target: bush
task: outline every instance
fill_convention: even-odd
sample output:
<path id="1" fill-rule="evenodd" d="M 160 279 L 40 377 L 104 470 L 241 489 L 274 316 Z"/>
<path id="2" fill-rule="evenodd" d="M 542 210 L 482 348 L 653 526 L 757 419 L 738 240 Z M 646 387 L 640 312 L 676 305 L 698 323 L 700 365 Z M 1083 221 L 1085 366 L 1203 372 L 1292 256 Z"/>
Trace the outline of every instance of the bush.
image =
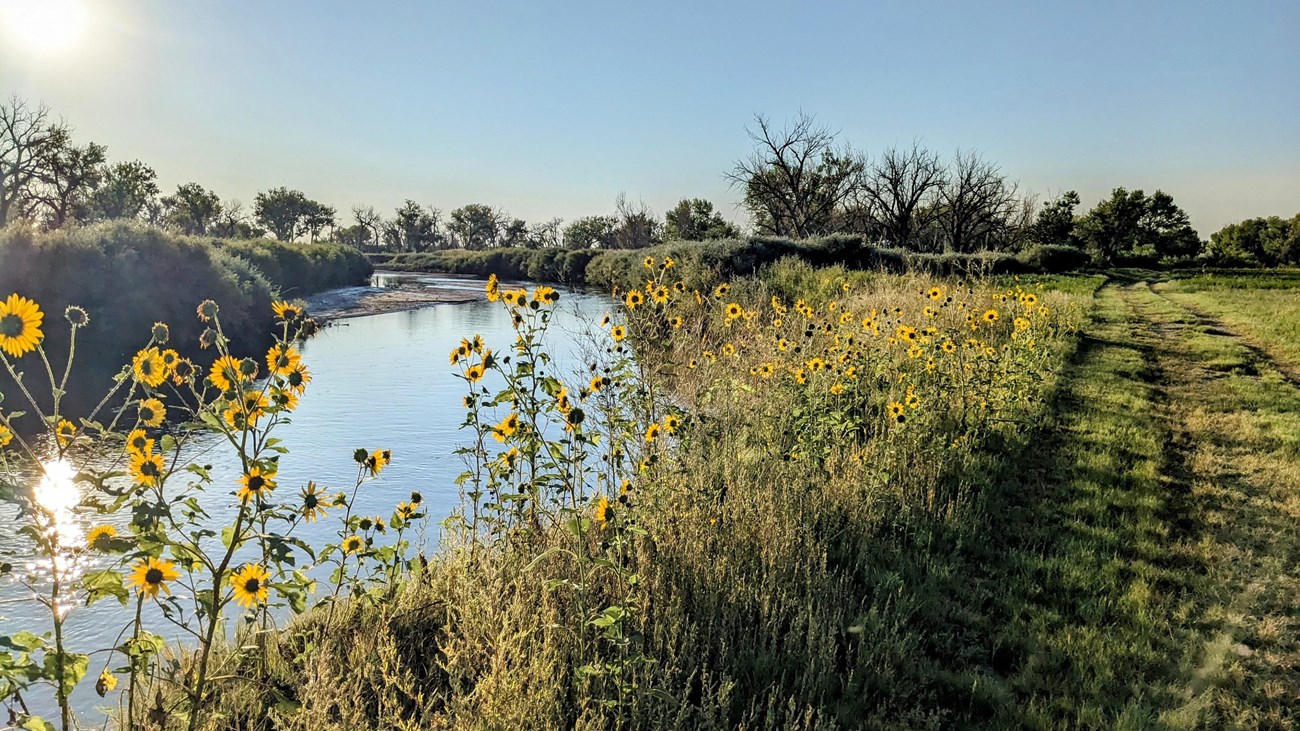
<path id="1" fill-rule="evenodd" d="M 1088 254 L 1081 248 L 1064 245 L 1034 245 L 1019 254 L 1018 257 L 1027 269 L 1042 273 L 1062 273 L 1077 270 L 1088 266 L 1091 260 Z"/>
<path id="2" fill-rule="evenodd" d="M 272 298 L 301 296 L 326 288 L 367 281 L 373 268 L 360 253 L 337 245 L 294 246 L 266 240 L 231 242 L 174 235 L 149 226 L 121 221 L 44 233 L 19 225 L 0 230 L 0 297 L 15 292 L 40 302 L 46 313 L 46 347 L 57 364 L 67 356 L 67 333 L 61 321 L 66 306 L 77 305 L 89 312 L 90 324 L 78 335 L 78 356 L 72 380 L 85 391 L 69 395 L 73 414 L 86 406 L 79 398 L 102 393 L 109 378 L 147 340 L 153 323 L 160 320 L 171 326 L 173 347 L 197 363 L 207 362 L 196 344 L 204 327 L 196 317 L 195 308 L 205 298 L 217 302 L 231 338 L 231 348 L 241 353 L 263 350 L 269 342 Z"/>

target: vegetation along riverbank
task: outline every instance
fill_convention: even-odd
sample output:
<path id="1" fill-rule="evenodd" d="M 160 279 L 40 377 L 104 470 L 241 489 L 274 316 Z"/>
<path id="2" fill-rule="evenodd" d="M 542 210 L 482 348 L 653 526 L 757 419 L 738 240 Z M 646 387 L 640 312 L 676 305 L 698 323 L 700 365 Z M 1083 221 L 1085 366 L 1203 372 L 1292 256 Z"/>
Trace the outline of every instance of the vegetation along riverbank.
<path id="1" fill-rule="evenodd" d="M 222 562 L 142 512 L 128 534 L 83 549 L 118 551 L 123 569 L 62 590 L 90 599 L 125 597 L 135 563 L 163 562 L 200 601 L 243 602 L 252 613 L 232 646 L 213 634 L 177 665 L 151 652 L 104 662 L 104 673 L 133 687 L 123 714 L 195 728 L 518 727 L 800 728 L 1103 727 L 1285 727 L 1294 720 L 1287 592 L 1293 590 L 1292 540 L 1267 525 L 1295 512 L 1284 484 L 1294 465 L 1287 356 L 1266 331 L 1238 332 L 1211 319 L 1213 302 L 1186 299 L 1216 286 L 1133 270 L 1105 276 L 962 279 L 814 267 L 794 258 L 701 291 L 681 280 L 676 259 L 644 258 L 639 287 L 621 292 L 580 380 L 539 373 L 548 356 L 538 348 L 558 293 L 489 285 L 487 296 L 515 313 L 516 343 L 485 343 L 471 332 L 449 358 L 465 382 L 464 496 L 435 551 L 415 559 L 378 538 L 422 519 L 417 495 L 383 518 L 351 516 L 348 497 L 274 486 L 275 464 L 293 449 L 269 436 L 304 391 L 289 326 L 300 315 L 280 307 L 281 341 L 266 358 L 274 379 L 249 392 L 248 360 L 181 379 L 200 405 L 191 420 L 232 436 L 246 463 L 234 544 L 262 547 L 253 568 Z M 160 498 L 182 469 L 124 432 L 150 424 L 144 412 L 129 425 L 81 424 L 56 439 L 62 453 L 121 439 L 134 486 L 123 505 L 201 505 Z M 297 546 L 269 527 L 328 515 L 340 520 L 337 546 Z M 338 563 L 332 587 L 311 594 L 293 557 Z M 391 456 L 371 449 L 357 453 L 359 486 Z M 304 613 L 281 629 L 264 620 L 280 604 Z M 1226 443 L 1206 431 L 1224 418 L 1240 426 Z M 161 393 L 137 372 L 132 389 L 140 398 Z M 1259 280 L 1287 297 L 1287 276 Z M 208 501 L 200 480 L 181 494 Z M 95 491 L 114 483 L 87 473 Z"/>

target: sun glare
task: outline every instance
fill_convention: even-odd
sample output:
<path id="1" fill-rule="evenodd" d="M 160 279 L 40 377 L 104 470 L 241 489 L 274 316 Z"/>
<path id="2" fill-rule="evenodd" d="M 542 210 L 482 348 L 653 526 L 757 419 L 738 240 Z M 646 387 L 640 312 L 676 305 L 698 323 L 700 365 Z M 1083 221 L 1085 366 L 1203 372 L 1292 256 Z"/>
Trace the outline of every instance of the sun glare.
<path id="1" fill-rule="evenodd" d="M 67 52 L 75 47 L 84 35 L 89 25 L 90 15 L 83 0 L 0 0 L 0 23 L 7 38 L 30 52 L 41 55 L 53 55 Z"/>

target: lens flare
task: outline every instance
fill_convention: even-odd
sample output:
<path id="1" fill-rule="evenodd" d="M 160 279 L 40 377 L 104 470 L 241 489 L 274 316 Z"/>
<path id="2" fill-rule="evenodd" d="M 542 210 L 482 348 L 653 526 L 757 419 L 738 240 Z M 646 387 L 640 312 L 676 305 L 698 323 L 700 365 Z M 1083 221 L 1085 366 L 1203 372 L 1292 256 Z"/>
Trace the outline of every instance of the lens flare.
<path id="1" fill-rule="evenodd" d="M 0 25 L 4 28 L 6 37 L 16 44 L 37 55 L 54 55 L 68 51 L 78 45 L 90 25 L 90 14 L 83 0 L 0 0 Z"/>

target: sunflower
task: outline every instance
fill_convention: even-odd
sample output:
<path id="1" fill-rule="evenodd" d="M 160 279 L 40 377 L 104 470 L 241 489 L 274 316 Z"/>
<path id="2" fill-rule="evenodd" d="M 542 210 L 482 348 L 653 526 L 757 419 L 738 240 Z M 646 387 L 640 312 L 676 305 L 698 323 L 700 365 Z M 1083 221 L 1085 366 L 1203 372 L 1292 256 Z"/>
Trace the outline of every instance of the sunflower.
<path id="1" fill-rule="evenodd" d="M 957 347 L 952 341 L 945 341 L 942 346 L 942 350 L 946 353 L 950 354 L 956 351 Z"/>
<path id="2" fill-rule="evenodd" d="M 297 408 L 299 400 L 299 396 L 291 391 L 277 388 L 271 390 L 271 400 L 274 405 L 286 411 L 293 411 Z"/>
<path id="3" fill-rule="evenodd" d="M 89 317 L 86 311 L 82 307 L 74 305 L 70 305 L 65 310 L 65 319 L 75 328 L 85 327 L 89 322 Z"/>
<path id="4" fill-rule="evenodd" d="M 7 300 L 0 301 L 0 349 L 13 357 L 18 358 L 35 349 L 43 340 L 42 324 L 43 314 L 35 302 L 14 293 L 9 296 Z"/>
<path id="5" fill-rule="evenodd" d="M 280 376 L 287 376 L 301 360 L 300 354 L 290 345 L 278 343 L 267 350 L 266 361 L 270 373 Z"/>
<path id="6" fill-rule="evenodd" d="M 108 692 L 112 692 L 117 687 L 118 681 L 117 677 L 111 673 L 107 668 L 101 672 L 96 682 L 95 689 L 99 697 L 104 697 Z"/>
<path id="7" fill-rule="evenodd" d="M 268 597 L 268 589 L 267 582 L 270 576 L 268 571 L 262 565 L 249 563 L 231 575 L 230 582 L 233 587 L 233 595 L 237 604 L 244 607 L 251 607 L 255 604 L 265 603 Z"/>
<path id="8" fill-rule="evenodd" d="M 0 448 L 6 447 L 10 444 L 13 438 L 13 431 L 6 425 L 0 423 Z"/>
<path id="9" fill-rule="evenodd" d="M 274 478 L 277 473 L 273 470 L 263 471 L 261 467 L 254 466 L 239 479 L 240 487 L 237 493 L 238 499 L 242 502 L 247 502 L 250 497 L 260 497 L 275 489 L 276 485 Z"/>
<path id="10" fill-rule="evenodd" d="M 907 406 L 912 409 L 920 408 L 921 400 L 915 393 L 908 393 L 905 400 Z"/>
<path id="11" fill-rule="evenodd" d="M 500 290 L 498 278 L 495 273 L 489 275 L 485 287 L 485 291 L 489 301 L 494 302 L 500 298 Z"/>
<path id="12" fill-rule="evenodd" d="M 743 310 L 739 304 L 734 302 L 726 305 L 725 310 L 725 315 L 728 320 L 733 320 L 740 317 L 743 313 Z"/>
<path id="13" fill-rule="evenodd" d="M 667 287 L 661 286 L 657 286 L 651 293 L 651 297 L 653 301 L 659 304 L 666 304 L 669 300 L 669 291 Z"/>
<path id="14" fill-rule="evenodd" d="M 410 520 L 417 514 L 417 507 L 408 502 L 404 501 L 398 503 L 395 508 L 396 515 L 403 520 Z"/>
<path id="15" fill-rule="evenodd" d="M 146 599 L 156 597 L 160 590 L 166 593 L 170 596 L 171 592 L 165 582 L 177 580 L 180 576 L 173 563 L 169 561 L 152 557 L 146 557 L 135 564 L 131 573 L 128 577 L 128 585 L 137 588 L 142 597 Z"/>
<path id="16" fill-rule="evenodd" d="M 61 419 L 56 426 L 55 431 L 55 436 L 58 443 L 61 447 L 65 447 L 73 441 L 77 431 L 77 427 L 71 422 L 66 419 Z"/>
<path id="17" fill-rule="evenodd" d="M 681 424 L 681 420 L 678 416 L 669 414 L 671 415 L 666 416 L 663 422 L 663 427 L 666 432 L 670 433 L 675 433 Z"/>
<path id="18" fill-rule="evenodd" d="M 367 458 L 365 463 L 371 474 L 377 476 L 391 461 L 392 455 L 391 450 L 384 449 L 373 451 Z"/>
<path id="19" fill-rule="evenodd" d="M 353 535 L 345 538 L 342 544 L 343 551 L 347 554 L 359 552 L 364 546 L 364 540 L 358 536 Z"/>
<path id="20" fill-rule="evenodd" d="M 1026 307 L 1032 307 L 1036 305 L 1038 301 L 1038 299 L 1036 295 L 1032 293 L 1023 293 L 1019 299 L 1020 303 Z"/>
<path id="21" fill-rule="evenodd" d="M 241 400 L 242 408 L 250 423 L 255 423 L 261 416 L 265 414 L 265 410 L 269 405 L 266 396 L 260 391 L 250 390 L 243 393 Z"/>
<path id="22" fill-rule="evenodd" d="M 644 438 L 646 442 L 654 442 L 658 437 L 661 430 L 661 425 L 658 423 L 652 423 L 647 427 Z"/>
<path id="23" fill-rule="evenodd" d="M 723 283 L 717 286 L 714 291 L 713 296 L 719 299 L 725 296 L 729 291 L 729 284 Z"/>
<path id="24" fill-rule="evenodd" d="M 503 442 L 509 437 L 514 435 L 518 429 L 520 422 L 518 414 L 512 412 L 507 416 L 497 425 L 493 427 L 493 435 L 499 441 Z"/>
<path id="25" fill-rule="evenodd" d="M 915 329 L 905 325 L 900 325 L 896 331 L 898 339 L 910 342 L 915 341 L 918 337 L 918 333 Z"/>
<path id="26" fill-rule="evenodd" d="M 224 392 L 231 390 L 242 380 L 240 361 L 232 356 L 228 355 L 223 355 L 212 364 L 209 374 L 209 378 L 215 387 Z"/>
<path id="27" fill-rule="evenodd" d="M 992 322 L 996 322 L 999 318 L 999 312 L 995 309 L 990 309 L 985 311 L 982 317 L 985 321 L 992 323 Z"/>
<path id="28" fill-rule="evenodd" d="M 887 408 L 890 418 L 899 423 L 903 423 L 906 419 L 905 414 L 905 407 L 900 402 L 890 402 Z"/>
<path id="29" fill-rule="evenodd" d="M 614 519 L 614 508 L 612 503 L 607 497 L 602 495 L 595 501 L 594 512 L 595 518 L 599 526 L 604 527 Z"/>
<path id="30" fill-rule="evenodd" d="M 807 361 L 806 365 L 809 371 L 815 373 L 825 369 L 826 365 L 824 361 L 820 358 L 815 357 Z"/>
<path id="31" fill-rule="evenodd" d="M 756 368 L 757 375 L 765 379 L 771 378 L 775 372 L 775 366 L 771 363 L 762 363 Z"/>
<path id="32" fill-rule="evenodd" d="M 305 364 L 300 362 L 286 375 L 286 382 L 290 390 L 299 395 L 304 394 L 307 386 L 311 381 L 312 377 L 310 372 Z"/>
<path id="33" fill-rule="evenodd" d="M 307 522 L 313 522 L 326 514 L 326 509 L 332 505 L 328 496 L 323 493 L 314 481 L 309 481 L 301 491 L 302 502 L 299 511 Z"/>
<path id="34" fill-rule="evenodd" d="M 630 290 L 625 296 L 625 304 L 629 310 L 633 310 L 644 302 L 644 296 L 640 290 Z"/>
<path id="35" fill-rule="evenodd" d="M 142 452 L 131 455 L 130 471 L 136 483 L 148 487 L 157 486 L 163 478 L 165 466 L 163 455 L 150 452 Z"/>
<path id="36" fill-rule="evenodd" d="M 943 297 L 943 291 L 938 287 L 933 287 L 928 291 L 927 295 L 930 300 L 937 300 Z"/>
<path id="37" fill-rule="evenodd" d="M 132 369 L 136 380 L 151 388 L 157 388 L 166 380 L 168 373 L 164 362 L 158 349 L 154 347 L 150 347 L 138 352 L 133 360 Z"/>
<path id="38" fill-rule="evenodd" d="M 616 342 L 621 342 L 626 336 L 626 328 L 622 325 L 615 325 L 611 331 L 611 335 Z"/>
<path id="39" fill-rule="evenodd" d="M 538 303 L 545 305 L 553 304 L 559 300 L 559 293 L 551 287 L 542 285 L 535 288 L 533 295 L 533 300 Z"/>
<path id="40" fill-rule="evenodd" d="M 842 383 L 836 383 L 830 387 L 829 392 L 830 393 L 837 396 L 843 393 L 844 387 Z"/>
<path id="41" fill-rule="evenodd" d="M 1030 326 L 1030 322 L 1028 319 L 1021 317 L 1016 317 L 1013 321 L 1014 325 L 1017 330 L 1027 330 Z"/>
<path id="42" fill-rule="evenodd" d="M 648 256 L 643 259 L 643 266 L 648 269 L 651 269 L 655 267 L 656 263 L 654 257 Z"/>
<path id="43" fill-rule="evenodd" d="M 483 377 L 485 370 L 484 366 L 481 364 L 475 364 L 466 369 L 465 378 L 471 383 L 479 381 Z"/>
<path id="44" fill-rule="evenodd" d="M 102 539 L 110 539 L 116 537 L 117 533 L 115 526 L 104 524 L 91 529 L 86 536 L 86 544 L 88 547 L 95 548 L 98 541 Z"/>
<path id="45" fill-rule="evenodd" d="M 285 301 L 278 300 L 273 302 L 272 307 L 275 316 L 282 321 L 288 322 L 300 318 L 303 314 L 303 310 L 301 306 Z"/>

